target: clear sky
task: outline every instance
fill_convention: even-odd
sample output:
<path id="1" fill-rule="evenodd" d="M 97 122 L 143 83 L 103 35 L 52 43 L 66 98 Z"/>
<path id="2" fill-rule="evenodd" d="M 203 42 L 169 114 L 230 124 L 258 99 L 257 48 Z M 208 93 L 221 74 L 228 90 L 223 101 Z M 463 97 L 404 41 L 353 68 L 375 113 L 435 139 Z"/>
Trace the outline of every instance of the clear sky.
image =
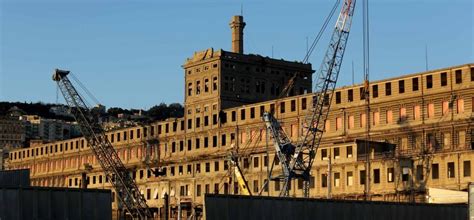
<path id="1" fill-rule="evenodd" d="M 231 44 L 229 22 L 232 15 L 240 14 L 242 3 L 244 18 L 247 24 L 245 31 L 245 52 L 270 56 L 275 57 L 293 61 L 303 59 L 306 49 L 306 38 L 313 39 L 335 0 L 251 0 L 245 1 L 223 0 L 166 0 L 113 1 L 109 0 L 0 0 L 0 49 L 0 101 L 31 101 L 56 102 L 56 86 L 50 78 L 53 68 L 64 68 L 72 71 L 100 101 L 108 107 L 115 106 L 129 108 L 148 108 L 161 102 L 184 102 L 184 72 L 181 66 L 186 58 L 192 56 L 193 52 L 209 48 L 230 50 Z M 425 70 L 425 47 L 427 44 L 429 69 L 433 69 L 474 62 L 474 8 L 472 0 L 370 0 L 370 65 L 371 80 L 383 79 Z M 362 82 L 362 0 L 358 0 L 352 29 L 342 67 L 338 86 L 352 84 L 352 61 L 355 69 L 355 83 Z M 315 70 L 319 69 L 323 54 L 328 44 L 328 38 L 335 22 L 334 17 L 327 31 L 310 60 Z M 58 101 L 65 103 L 61 96 Z"/>

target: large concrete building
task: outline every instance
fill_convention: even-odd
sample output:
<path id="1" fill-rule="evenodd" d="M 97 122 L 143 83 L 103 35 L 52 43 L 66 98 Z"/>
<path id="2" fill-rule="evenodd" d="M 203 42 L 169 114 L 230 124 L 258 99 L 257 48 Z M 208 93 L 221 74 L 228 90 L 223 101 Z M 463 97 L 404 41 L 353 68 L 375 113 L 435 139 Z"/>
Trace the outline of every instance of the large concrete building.
<path id="1" fill-rule="evenodd" d="M 243 17 L 234 17 L 231 23 L 233 31 L 232 52 L 210 49 L 196 53 L 183 64 L 185 77 L 185 117 L 155 122 L 145 126 L 108 131 L 107 136 L 134 177 L 146 199 L 157 215 L 163 215 L 163 196 L 166 192 L 170 197 L 172 217 L 176 217 L 178 204 L 182 207 L 183 215 L 199 215 L 205 193 L 222 193 L 239 194 L 238 188 L 226 158 L 231 150 L 239 151 L 242 168 L 254 195 L 263 190 L 264 195 L 278 195 L 281 187 L 279 182 L 271 182 L 268 188 L 261 189 L 274 155 L 261 115 L 266 111 L 272 111 L 281 122 L 288 136 L 294 140 L 302 134 L 304 117 L 312 107 L 311 80 L 313 71 L 311 65 L 268 58 L 257 55 L 243 54 Z M 464 190 L 472 179 L 472 165 L 474 158 L 472 130 L 474 109 L 474 64 L 466 64 L 370 82 L 370 113 L 366 114 L 365 101 L 361 93 L 363 84 L 337 88 L 326 125 L 326 130 L 313 167 L 310 188 L 310 197 L 326 197 L 329 193 L 333 198 L 356 199 L 364 197 L 365 176 L 370 175 L 370 197 L 374 200 L 397 201 L 423 201 L 427 187 Z M 9 169 L 31 168 L 32 185 L 81 187 L 81 172 L 87 172 L 90 188 L 111 188 L 111 184 L 101 171 L 101 167 L 82 137 L 9 152 L 7 164 Z M 290 97 L 277 99 L 284 86 L 295 72 L 300 73 Z M 290 196 L 303 196 L 302 182 L 294 181 L 290 188 Z M 368 158 L 363 147 L 367 122 L 370 122 L 370 150 Z M 149 164 L 166 168 L 166 176 L 155 176 L 148 168 Z M 370 157 L 370 169 L 367 173 L 365 160 Z M 282 172 L 277 163 L 275 171 Z M 117 209 L 117 198 L 112 207 Z M 328 174 L 329 160 L 332 168 Z"/>

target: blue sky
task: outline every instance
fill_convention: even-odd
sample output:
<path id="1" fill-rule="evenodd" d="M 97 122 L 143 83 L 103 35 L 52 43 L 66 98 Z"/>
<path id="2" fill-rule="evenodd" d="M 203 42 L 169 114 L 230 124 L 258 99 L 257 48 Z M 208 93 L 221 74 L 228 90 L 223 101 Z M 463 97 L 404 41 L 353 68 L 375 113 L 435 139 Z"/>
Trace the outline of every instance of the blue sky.
<path id="1" fill-rule="evenodd" d="M 239 14 L 243 3 L 246 25 L 245 31 L 245 52 L 271 56 L 273 47 L 273 57 L 289 60 L 301 60 L 305 54 L 307 37 L 312 40 L 335 1 L 321 0 L 265 1 L 261 0 L 243 1 L 224 0 L 176 1 L 48 0 L 44 1 L 0 0 L 0 101 L 31 101 L 56 102 L 56 86 L 50 77 L 54 68 L 70 69 L 106 107 L 116 106 L 130 108 L 147 108 L 160 103 L 184 102 L 184 75 L 181 66 L 186 58 L 192 56 L 193 52 L 209 48 L 230 50 L 231 44 L 229 22 L 232 15 Z M 472 0 L 371 0 L 370 5 L 370 63 L 371 81 L 425 70 L 425 45 L 428 46 L 429 69 L 474 62 L 474 8 Z M 354 62 L 356 83 L 362 82 L 362 0 L 358 0 L 352 29 L 342 67 L 338 86 L 351 85 L 351 63 Z M 335 22 L 334 17 L 327 31 L 310 60 L 314 69 L 318 69 Z M 58 101 L 65 103 L 61 96 Z"/>

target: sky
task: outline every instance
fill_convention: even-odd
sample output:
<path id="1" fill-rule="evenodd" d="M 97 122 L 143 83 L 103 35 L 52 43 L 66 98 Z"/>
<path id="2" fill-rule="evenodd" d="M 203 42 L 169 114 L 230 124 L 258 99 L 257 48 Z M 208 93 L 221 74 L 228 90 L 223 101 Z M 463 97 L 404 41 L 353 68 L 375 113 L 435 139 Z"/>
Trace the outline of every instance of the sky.
<path id="1" fill-rule="evenodd" d="M 229 26 L 231 16 L 243 13 L 246 24 L 244 32 L 244 52 L 293 61 L 302 60 L 306 52 L 307 38 L 311 43 L 336 0 L 243 0 L 239 1 L 229 0 L 146 0 L 124 1 L 102 0 L 0 0 L 0 101 L 14 101 L 64 103 L 63 97 L 57 95 L 57 87 L 51 79 L 52 71 L 56 68 L 71 70 L 74 74 L 102 104 L 108 107 L 134 108 L 147 109 L 162 102 L 167 103 L 184 103 L 184 71 L 180 65 L 195 52 L 209 48 L 231 50 L 231 34 Z M 474 62 L 474 6 L 472 0 L 370 0 L 369 5 L 370 9 L 370 80 L 377 80 L 424 71 L 426 67 L 425 51 L 427 47 L 428 69 L 434 69 Z M 362 83 L 362 0 L 358 0 L 352 27 L 337 86 L 352 85 L 352 62 L 354 67 L 354 83 Z M 329 38 L 335 23 L 335 15 L 310 59 L 314 69 L 318 70 L 329 42 Z"/>

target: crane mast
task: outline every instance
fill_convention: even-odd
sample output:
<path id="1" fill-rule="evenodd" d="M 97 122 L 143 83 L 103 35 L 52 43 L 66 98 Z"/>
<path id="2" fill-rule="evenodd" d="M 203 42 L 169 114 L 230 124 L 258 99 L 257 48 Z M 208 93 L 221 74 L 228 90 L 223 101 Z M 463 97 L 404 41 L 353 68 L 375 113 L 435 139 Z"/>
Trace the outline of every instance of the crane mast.
<path id="1" fill-rule="evenodd" d="M 56 69 L 53 74 L 53 80 L 56 81 L 66 101 L 69 106 L 74 117 L 78 124 L 83 135 L 91 149 L 95 155 L 103 170 L 106 176 L 110 181 L 113 186 L 120 201 L 125 209 L 134 217 L 141 219 L 145 219 L 152 216 L 147 205 L 144 197 L 140 192 L 138 187 L 130 175 L 128 170 L 122 162 L 106 135 L 104 130 L 94 117 L 91 111 L 70 81 L 67 76 L 71 72 L 69 71 Z"/>
<path id="2" fill-rule="evenodd" d="M 288 196 L 289 192 L 289 185 L 292 179 L 302 179 L 303 182 L 304 196 L 309 198 L 310 176 L 311 168 L 325 128 L 325 124 L 329 111 L 331 102 L 335 88 L 344 54 L 351 26 L 356 0 L 345 0 L 333 31 L 330 43 L 318 72 L 314 89 L 313 103 L 304 119 L 304 127 L 302 136 L 300 136 L 296 144 L 292 143 L 285 133 L 277 119 L 275 119 L 271 113 L 264 113 L 263 119 L 271 137 L 273 138 L 276 156 L 282 164 L 283 174 L 273 179 L 284 183 L 280 192 L 280 196 Z"/>

